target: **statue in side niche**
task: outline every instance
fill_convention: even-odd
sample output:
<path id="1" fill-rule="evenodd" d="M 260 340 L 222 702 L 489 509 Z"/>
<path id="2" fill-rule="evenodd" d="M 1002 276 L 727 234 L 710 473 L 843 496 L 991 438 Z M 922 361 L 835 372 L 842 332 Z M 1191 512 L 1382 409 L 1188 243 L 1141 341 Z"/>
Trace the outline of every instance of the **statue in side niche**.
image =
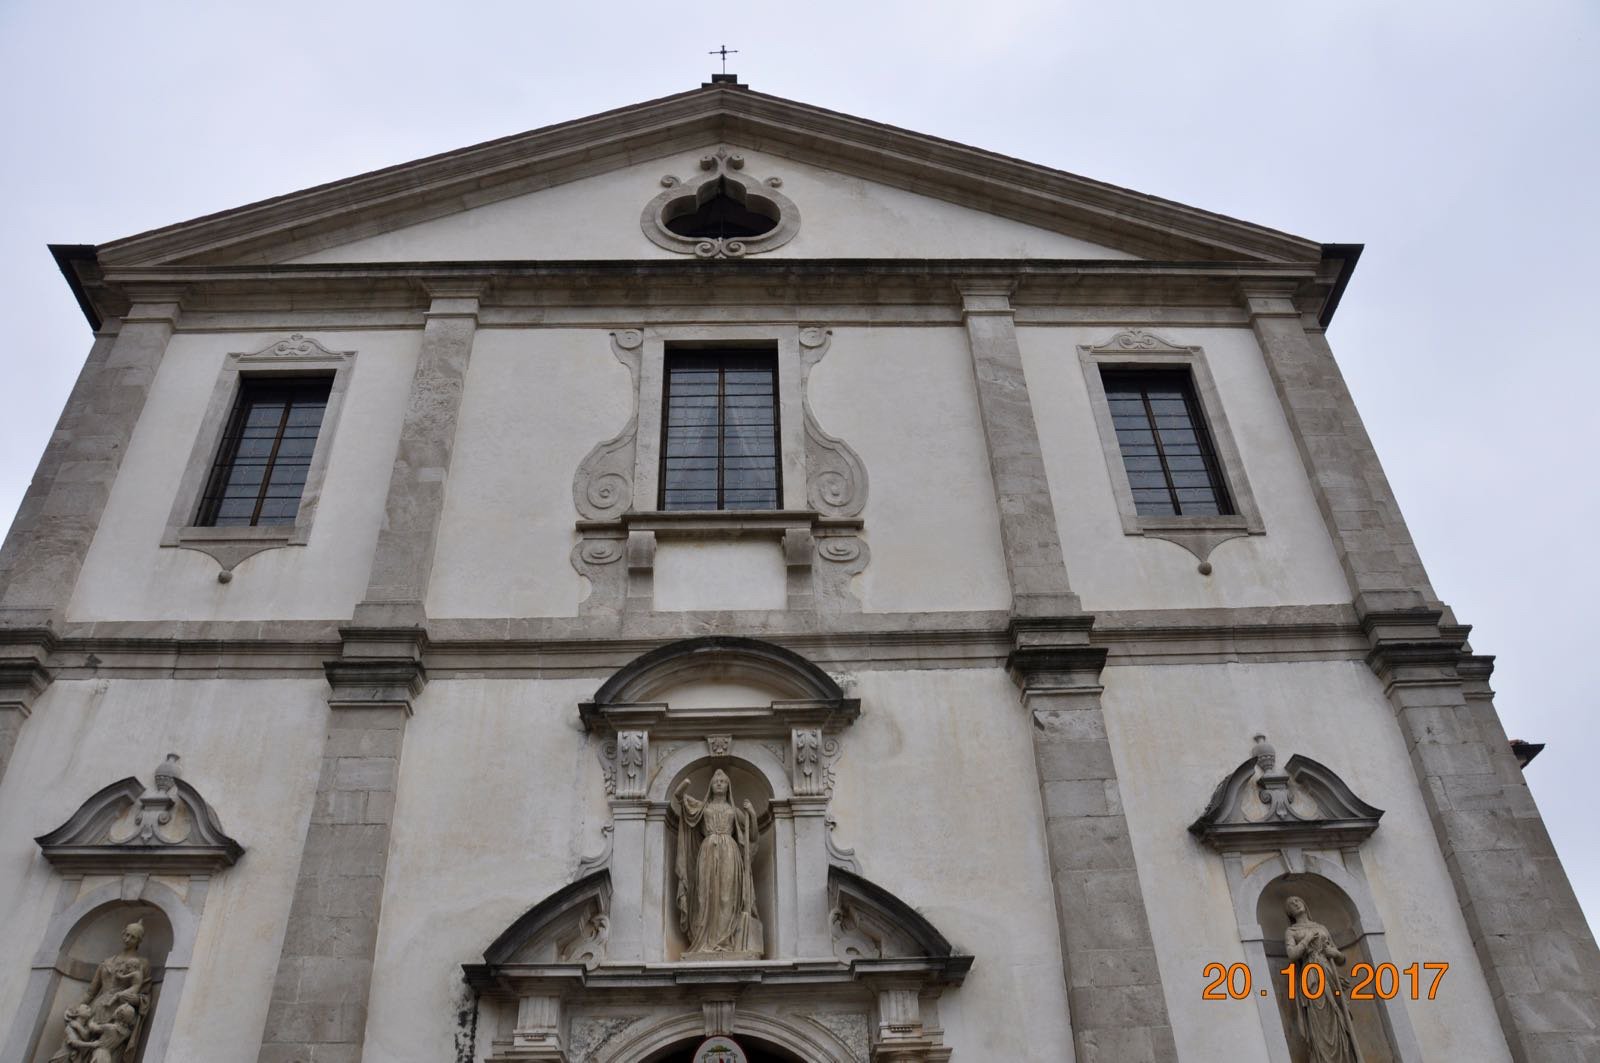
<path id="1" fill-rule="evenodd" d="M 1285 947 L 1288 960 L 1296 966 L 1296 990 L 1292 1004 L 1297 1016 L 1298 1033 L 1308 1047 L 1307 1063 L 1363 1063 L 1349 1009 L 1349 980 L 1338 970 L 1346 964 L 1345 954 L 1336 947 L 1327 928 L 1311 919 L 1304 899 L 1290 895 L 1284 905 L 1290 922 L 1285 932 Z M 1305 979 L 1305 969 L 1313 966 L 1318 967 L 1323 989 L 1318 997 L 1310 997 L 1302 990 L 1309 983 L 1313 988 L 1318 984 L 1316 976 Z"/>
<path id="2" fill-rule="evenodd" d="M 698 799 L 687 793 L 689 780 L 682 781 L 672 795 L 671 807 L 677 815 L 676 896 L 680 927 L 690 942 L 684 960 L 741 960 L 762 958 L 764 950 L 763 928 L 756 909 L 752 861 L 759 828 L 755 811 L 748 799 L 736 808 L 728 775 L 719 768 L 713 775 L 704 798 Z"/>
<path id="3" fill-rule="evenodd" d="M 51 1057 L 50 1063 L 131 1063 L 136 1052 L 143 1023 L 150 1006 L 150 964 L 138 953 L 145 931 L 141 920 L 126 925 L 122 933 L 123 950 L 105 960 L 97 967 L 82 1003 L 68 1010 L 65 1015 L 66 1032 L 63 1047 Z"/>

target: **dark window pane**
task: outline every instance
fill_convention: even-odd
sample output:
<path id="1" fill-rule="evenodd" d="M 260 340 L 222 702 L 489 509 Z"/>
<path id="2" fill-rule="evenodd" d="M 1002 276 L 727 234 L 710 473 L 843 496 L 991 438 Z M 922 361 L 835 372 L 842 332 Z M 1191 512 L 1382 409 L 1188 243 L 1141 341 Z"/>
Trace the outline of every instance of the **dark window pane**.
<path id="1" fill-rule="evenodd" d="M 239 395 L 202 497 L 197 523 L 204 526 L 244 526 L 294 523 L 331 387 L 332 377 L 286 378 L 243 377 Z"/>
<path id="2" fill-rule="evenodd" d="M 1126 370 L 1102 369 L 1102 380 L 1137 513 L 1150 516 L 1231 514 L 1233 510 L 1187 371 Z"/>
<path id="3" fill-rule="evenodd" d="M 778 460 L 775 357 L 771 351 L 713 350 L 709 351 L 669 351 L 667 355 L 662 445 L 661 508 L 669 510 L 722 509 L 778 509 L 781 496 Z"/>

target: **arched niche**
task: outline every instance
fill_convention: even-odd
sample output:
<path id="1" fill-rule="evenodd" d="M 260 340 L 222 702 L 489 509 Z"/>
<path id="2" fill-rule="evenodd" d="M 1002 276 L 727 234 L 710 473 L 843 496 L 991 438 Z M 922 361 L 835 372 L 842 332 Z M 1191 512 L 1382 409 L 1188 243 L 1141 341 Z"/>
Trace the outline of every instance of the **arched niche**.
<path id="1" fill-rule="evenodd" d="M 597 755 L 611 817 L 609 843 L 599 856 L 581 859 L 576 880 L 533 907 L 485 952 L 483 964 L 463 964 L 464 981 L 477 993 L 477 1041 L 482 1060 L 614 1063 L 670 1058 L 714 1035 L 747 1039 L 780 1060 L 785 1052 L 809 1063 L 866 1063 L 875 1056 L 903 1063 L 937 1063 L 949 1057 L 938 1012 L 942 993 L 961 984 L 973 963 L 906 903 L 857 875 L 854 862 L 828 843 L 832 770 L 861 707 L 830 675 L 794 651 L 755 639 L 707 637 L 663 644 L 622 667 L 579 707 L 580 720 Z M 678 823 L 673 794 L 682 783 L 700 800 L 718 769 L 729 775 L 735 807 L 750 801 L 761 836 L 752 860 L 763 939 L 760 956 L 729 952 L 690 953 L 677 914 Z"/>
<path id="2" fill-rule="evenodd" d="M 670 962 L 683 957 L 684 942 L 676 905 L 677 833 L 672 791 L 687 777 L 700 797 L 712 773 L 720 766 L 734 776 L 736 798 L 751 795 L 762 826 L 754 862 L 766 958 L 828 957 L 827 870 L 833 861 L 849 867 L 848 855 L 832 849 L 827 827 L 833 765 L 842 752 L 842 732 L 859 715 L 860 705 L 824 670 L 790 649 L 756 639 L 710 636 L 670 643 L 644 653 L 617 671 L 579 709 L 580 722 L 593 737 L 612 817 L 609 855 L 594 863 L 612 872 L 611 955 L 646 962 Z"/>
<path id="3" fill-rule="evenodd" d="M 150 965 L 149 1008 L 140 1027 L 131 1063 L 143 1063 L 153 1024 L 150 1020 L 159 1012 L 168 956 L 172 953 L 174 930 L 163 909 L 147 901 L 126 902 L 118 900 L 90 909 L 66 934 L 53 965 L 54 983 L 46 1013 L 57 1020 L 69 1009 L 86 1001 L 98 965 L 123 949 L 121 938 L 126 927 L 137 921 L 145 930 L 139 953 Z M 65 1027 L 60 1021 L 46 1021 L 31 1057 L 37 1063 L 45 1063 L 63 1046 Z"/>
<path id="4" fill-rule="evenodd" d="M 1358 964 L 1376 965 L 1365 930 L 1357 907 L 1346 892 L 1327 878 L 1316 873 L 1282 874 L 1267 881 L 1257 901 L 1257 920 L 1263 935 L 1264 950 L 1273 973 L 1274 995 L 1292 1059 L 1305 1059 L 1306 1048 L 1299 1034 L 1294 1002 L 1289 997 L 1286 976 L 1281 973 L 1289 964 L 1284 943 L 1289 917 L 1284 907 L 1291 896 L 1298 896 L 1306 903 L 1309 916 L 1327 928 L 1336 947 L 1346 956 L 1345 976 Z M 1349 1001 L 1349 1010 L 1364 1063 L 1397 1063 L 1384 1015 L 1384 1001 Z"/>
<path id="5" fill-rule="evenodd" d="M 33 956 L 22 999 L 0 1053 L 0 1063 L 38 1063 L 49 1058 L 63 1038 L 62 1012 L 80 1000 L 98 964 L 121 949 L 120 933 L 130 920 L 143 919 L 146 934 L 139 950 L 159 979 L 142 1024 L 139 1063 L 164 1063 L 212 877 L 235 864 L 245 850 L 224 832 L 217 813 L 195 788 L 178 776 L 178 755 L 170 753 L 154 773 L 154 785 L 148 788 L 135 777 L 125 778 L 96 792 L 62 825 L 36 839 L 43 857 L 59 874 L 56 909 Z"/>
<path id="6" fill-rule="evenodd" d="M 779 941 L 773 932 L 779 925 L 780 912 L 777 885 L 777 852 L 793 848 L 792 831 L 778 831 L 779 813 L 787 810 L 776 805 L 772 778 L 766 770 L 740 757 L 699 756 L 671 775 L 665 769 L 657 775 L 669 797 L 681 783 L 688 782 L 687 794 L 702 800 L 709 791 L 712 776 L 720 770 L 730 779 L 730 795 L 736 809 L 748 801 L 753 809 L 758 830 L 756 843 L 753 847 L 752 864 L 758 915 L 766 931 L 764 943 L 764 958 L 774 955 Z M 679 817 L 669 803 L 665 824 L 666 857 L 664 864 L 666 879 L 662 886 L 668 905 L 665 956 L 669 962 L 679 960 L 688 947 L 688 939 L 678 918 L 675 877 L 680 841 L 687 833 L 680 828 Z M 783 805 L 787 805 L 788 783 L 781 773 L 775 776 L 783 791 Z M 687 832 L 691 845 L 696 844 L 693 830 Z"/>
<path id="7" fill-rule="evenodd" d="M 1326 925 L 1341 950 L 1348 944 L 1346 972 L 1357 962 L 1393 963 L 1368 878 L 1360 844 L 1376 830 L 1384 811 L 1362 801 L 1334 770 L 1307 757 L 1294 755 L 1279 769 L 1276 752 L 1264 735 L 1256 735 L 1252 755 L 1219 782 L 1201 815 L 1189 827 L 1192 836 L 1222 857 L 1241 944 L 1256 987 L 1270 988 L 1268 995 L 1256 997 L 1258 1014 L 1271 1063 L 1298 1063 L 1305 1058 L 1286 993 L 1284 931 L 1288 921 L 1282 906 L 1290 895 L 1302 896 L 1313 919 Z M 1362 1046 L 1373 1045 L 1365 1063 L 1420 1063 L 1422 1057 L 1403 1002 L 1399 997 L 1388 1001 L 1374 1000 L 1351 1012 Z"/>

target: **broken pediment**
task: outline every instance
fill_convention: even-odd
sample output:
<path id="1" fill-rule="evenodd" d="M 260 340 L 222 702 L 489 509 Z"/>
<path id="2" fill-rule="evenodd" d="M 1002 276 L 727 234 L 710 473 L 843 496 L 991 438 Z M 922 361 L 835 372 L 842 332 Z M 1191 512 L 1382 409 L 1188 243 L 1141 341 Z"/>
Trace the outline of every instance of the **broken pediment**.
<path id="1" fill-rule="evenodd" d="M 1252 755 L 1217 786 L 1206 808 L 1188 829 L 1214 850 L 1266 852 L 1291 847 L 1339 848 L 1357 843 L 1374 832 L 1384 811 L 1362 801 L 1335 772 L 1312 759 L 1296 754 L 1279 769 L 1274 748 L 1259 734 Z"/>
<path id="2" fill-rule="evenodd" d="M 243 853 L 242 845 L 226 834 L 215 811 L 195 789 L 177 775 L 177 754 L 170 754 L 154 774 L 154 787 L 148 788 L 135 777 L 124 778 L 94 794 L 60 827 L 36 838 L 46 860 L 65 872 L 118 874 L 128 872 L 212 873 L 233 865 Z"/>
<path id="3" fill-rule="evenodd" d="M 893 893 L 837 865 L 828 870 L 829 916 L 836 965 L 821 964 L 816 958 L 762 960 L 771 975 L 787 985 L 805 983 L 834 984 L 883 973 L 940 985 L 961 983 L 974 959 L 958 950 L 923 916 Z M 470 985 L 483 986 L 578 980 L 593 986 L 636 984 L 641 970 L 638 957 L 608 955 L 612 885 L 609 871 L 603 868 L 568 884 L 529 909 L 485 950 L 482 963 L 463 967 Z M 720 964 L 701 961 L 678 963 L 682 978 L 668 977 L 668 983 L 704 981 L 707 973 L 725 965 L 741 970 L 743 981 L 763 981 L 761 968 L 751 969 L 746 959 Z"/>
<path id="4" fill-rule="evenodd" d="M 553 894 L 530 909 L 495 940 L 484 953 L 484 962 L 487 967 L 504 968 L 510 966 L 575 964 L 591 970 L 604 960 L 609 933 L 610 875 L 604 868 L 586 875 Z"/>
<path id="5" fill-rule="evenodd" d="M 101 268 L 175 265 L 676 257 L 676 252 L 650 243 L 638 226 L 640 210 L 662 190 L 662 177 L 685 179 L 700 158 L 721 148 L 740 152 L 765 185 L 794 203 L 806 221 L 776 253 L 788 257 L 1120 259 L 1316 262 L 1322 247 L 1312 241 L 966 146 L 727 85 L 711 86 L 412 162 L 104 244 L 95 249 Z M 758 201 L 755 213 L 782 215 Z"/>

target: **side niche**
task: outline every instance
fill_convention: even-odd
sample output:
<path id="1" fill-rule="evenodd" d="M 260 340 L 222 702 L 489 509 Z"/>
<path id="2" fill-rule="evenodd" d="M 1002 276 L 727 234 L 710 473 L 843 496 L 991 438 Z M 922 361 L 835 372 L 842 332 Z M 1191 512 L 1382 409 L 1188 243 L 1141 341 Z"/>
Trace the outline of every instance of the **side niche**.
<path id="1" fill-rule="evenodd" d="M 55 911 L 32 961 L 20 1005 L 0 1053 L 0 1063 L 98 1063 L 103 1058 L 120 1063 L 164 1063 L 211 881 L 242 858 L 245 849 L 225 832 L 216 810 L 180 775 L 178 754 L 169 754 L 154 770 L 150 787 L 133 776 L 111 784 L 91 796 L 65 823 L 36 839 L 43 857 L 59 874 Z"/>
<path id="2" fill-rule="evenodd" d="M 681 1052 L 686 1057 L 719 1036 L 741 1050 L 834 1063 L 947 1060 L 939 1014 L 939 998 L 963 981 L 973 962 L 907 903 L 861 875 L 830 839 L 832 780 L 861 707 L 832 677 L 794 652 L 756 640 L 710 637 L 663 645 L 622 668 L 579 708 L 579 721 L 592 737 L 611 815 L 605 851 L 582 862 L 575 881 L 532 907 L 463 972 L 478 995 L 478 1039 L 485 1059 L 623 1063 Z"/>
<path id="3" fill-rule="evenodd" d="M 1350 972 L 1359 963 L 1378 965 L 1393 963 L 1372 892 L 1361 844 L 1376 831 L 1384 811 L 1363 801 L 1333 769 L 1297 754 L 1279 766 L 1276 751 L 1264 734 L 1256 734 L 1250 756 L 1223 778 L 1189 832 L 1223 859 L 1241 943 L 1253 984 L 1266 992 L 1255 999 L 1271 1063 L 1358 1059 L 1364 1063 L 1412 1063 L 1423 1059 L 1402 1000 L 1353 1000 L 1347 995 Z M 1341 991 L 1309 1000 L 1304 985 L 1306 979 Z M 1292 963 L 1303 973 L 1292 1000 L 1284 970 Z"/>

